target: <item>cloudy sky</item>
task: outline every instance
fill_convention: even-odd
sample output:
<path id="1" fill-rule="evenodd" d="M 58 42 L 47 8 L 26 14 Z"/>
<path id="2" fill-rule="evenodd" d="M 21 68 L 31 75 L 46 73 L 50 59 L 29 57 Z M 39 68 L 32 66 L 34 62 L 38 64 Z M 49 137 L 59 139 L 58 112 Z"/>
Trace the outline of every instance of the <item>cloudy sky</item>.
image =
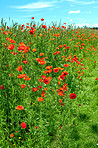
<path id="1" fill-rule="evenodd" d="M 37 25 L 39 21 L 39 24 L 43 23 L 40 18 L 44 18 L 44 25 L 51 26 L 54 24 L 52 23 L 57 23 L 58 26 L 61 20 L 61 25 L 64 25 L 65 22 L 67 25 L 74 24 L 81 27 L 87 25 L 85 26 L 92 27 L 98 27 L 98 0 L 2 0 L 0 3 L 0 20 L 3 18 L 7 24 L 8 25 L 12 24 L 11 23 L 11 20 L 9 23 L 9 18 L 15 22 L 22 24 L 30 23 L 31 22 L 31 18 L 34 17 L 34 21 L 36 22 L 36 26 Z"/>

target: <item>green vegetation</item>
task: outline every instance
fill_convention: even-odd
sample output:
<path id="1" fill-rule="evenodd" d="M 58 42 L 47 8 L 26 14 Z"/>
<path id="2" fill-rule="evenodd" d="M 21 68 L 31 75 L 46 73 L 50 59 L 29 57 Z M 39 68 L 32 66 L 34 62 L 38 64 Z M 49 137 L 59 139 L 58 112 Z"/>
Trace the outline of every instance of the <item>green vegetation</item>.
<path id="1" fill-rule="evenodd" d="M 12 27 L 8 27 L 6 22 L 5 24 L 2 19 L 1 23 L 0 36 L 0 140 L 0 148 L 13 148 L 11 147 L 20 148 L 96 148 L 98 144 L 97 138 L 98 126 L 97 117 L 98 111 L 97 113 L 98 83 L 98 40 L 97 31 L 87 28 L 79 28 L 75 29 L 70 26 L 66 27 L 66 23 L 62 26 L 57 27 L 54 25 L 48 28 L 44 23 L 39 26 L 33 21 L 24 25 L 18 25 L 18 23 L 13 23 Z"/>

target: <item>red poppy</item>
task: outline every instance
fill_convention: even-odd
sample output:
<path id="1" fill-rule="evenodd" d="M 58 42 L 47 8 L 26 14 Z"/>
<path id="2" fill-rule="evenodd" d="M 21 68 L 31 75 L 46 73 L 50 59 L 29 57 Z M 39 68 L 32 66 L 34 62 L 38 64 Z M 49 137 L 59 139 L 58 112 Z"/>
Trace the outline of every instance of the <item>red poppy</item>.
<path id="1" fill-rule="evenodd" d="M 64 106 L 64 103 L 61 103 L 62 106 Z"/>
<path id="2" fill-rule="evenodd" d="M 31 30 L 28 32 L 32 35 L 35 33 L 33 32 L 35 31 Z"/>
<path id="3" fill-rule="evenodd" d="M 36 31 L 36 29 L 32 27 L 31 28 L 32 31 Z"/>
<path id="4" fill-rule="evenodd" d="M 30 76 L 25 76 L 24 80 L 27 81 L 28 79 L 28 82 L 31 78 L 28 77 Z"/>
<path id="5" fill-rule="evenodd" d="M 43 56 L 44 54 L 45 53 L 40 53 L 40 56 Z"/>
<path id="6" fill-rule="evenodd" d="M 13 50 L 15 47 L 15 45 L 11 44 L 10 44 L 8 48 L 8 50 Z"/>
<path id="7" fill-rule="evenodd" d="M 21 78 L 23 78 L 27 75 L 25 74 L 20 74 L 16 77 Z"/>
<path id="8" fill-rule="evenodd" d="M 36 126 L 33 128 L 37 129 L 40 128 Z"/>
<path id="9" fill-rule="evenodd" d="M 56 74 L 59 70 L 59 68 L 54 68 L 53 70 Z"/>
<path id="10" fill-rule="evenodd" d="M 0 89 L 4 89 L 4 85 L 2 85 L 1 84 Z"/>
<path id="11" fill-rule="evenodd" d="M 14 137 L 14 134 L 10 134 L 10 137 Z"/>
<path id="12" fill-rule="evenodd" d="M 68 67 L 70 65 L 68 64 L 64 64 L 64 67 Z"/>
<path id="13" fill-rule="evenodd" d="M 42 91 L 41 96 L 44 97 L 45 97 L 45 91 Z"/>
<path id="14" fill-rule="evenodd" d="M 19 105 L 15 108 L 18 110 L 24 110 L 24 107 L 21 105 Z"/>
<path id="15" fill-rule="evenodd" d="M 68 72 L 67 71 L 63 71 L 62 74 L 62 76 L 65 76 L 63 77 L 67 76 Z"/>
<path id="16" fill-rule="evenodd" d="M 74 93 L 72 93 L 69 95 L 70 99 L 74 99 L 78 96 Z"/>
<path id="17" fill-rule="evenodd" d="M 53 67 L 51 66 L 46 66 L 46 69 L 51 69 Z"/>
<path id="18" fill-rule="evenodd" d="M 60 98 L 59 103 L 62 103 L 62 99 L 61 100 Z"/>
<path id="19" fill-rule="evenodd" d="M 42 82 L 43 81 L 40 77 L 39 80 L 39 82 Z"/>
<path id="20" fill-rule="evenodd" d="M 25 88 L 25 84 L 23 84 L 22 83 L 21 88 Z"/>
<path id="21" fill-rule="evenodd" d="M 46 64 L 46 61 L 40 61 L 39 63 L 42 65 Z"/>
<path id="22" fill-rule="evenodd" d="M 42 21 L 44 21 L 43 17 L 41 20 Z"/>
<path id="23" fill-rule="evenodd" d="M 20 66 L 16 69 L 19 71 L 22 71 L 22 66 Z"/>
<path id="24" fill-rule="evenodd" d="M 59 128 L 61 129 L 63 127 L 60 126 Z"/>
<path id="25" fill-rule="evenodd" d="M 42 86 L 38 86 L 38 88 L 42 88 Z"/>
<path id="26" fill-rule="evenodd" d="M 39 97 L 37 101 L 41 102 L 45 100 L 44 99 L 40 97 Z"/>
<path id="27" fill-rule="evenodd" d="M 21 126 L 24 130 L 26 128 L 26 124 L 27 123 L 23 122 L 22 121 Z"/>
<path id="28" fill-rule="evenodd" d="M 34 19 L 34 17 L 30 18 L 33 19 Z"/>
<path id="29" fill-rule="evenodd" d="M 60 45 L 59 44 L 59 48 L 62 48 L 64 46 Z"/>
<path id="30" fill-rule="evenodd" d="M 21 42 L 19 45 L 22 45 L 18 47 L 18 51 L 21 52 L 23 52 L 26 48 L 25 44 Z"/>
<path id="31" fill-rule="evenodd" d="M 50 83 L 49 79 L 46 78 L 43 80 L 45 84 L 49 84 Z"/>
<path id="32" fill-rule="evenodd" d="M 11 43 L 17 43 L 12 39 L 10 37 L 9 42 Z M 12 45 L 13 45 L 14 44 L 12 44 Z"/>
<path id="33" fill-rule="evenodd" d="M 40 76 L 44 79 L 47 77 L 44 75 Z"/>
<path id="34" fill-rule="evenodd" d="M 95 80 L 98 80 L 98 78 L 95 78 Z"/>
<path id="35" fill-rule="evenodd" d="M 27 64 L 27 61 L 25 60 L 21 62 L 25 63 L 23 64 Z"/>

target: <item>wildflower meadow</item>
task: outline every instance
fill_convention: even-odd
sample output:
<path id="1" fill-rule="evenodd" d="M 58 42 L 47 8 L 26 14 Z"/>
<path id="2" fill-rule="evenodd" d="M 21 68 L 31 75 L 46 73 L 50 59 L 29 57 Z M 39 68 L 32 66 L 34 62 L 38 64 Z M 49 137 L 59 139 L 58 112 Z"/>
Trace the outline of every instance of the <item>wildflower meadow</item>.
<path id="1" fill-rule="evenodd" d="M 54 24 L 54 22 L 52 26 L 46 27 L 44 18 L 41 18 L 41 24 L 38 26 L 34 20 L 34 17 L 32 17 L 30 22 L 21 25 L 13 22 L 12 26 L 8 26 L 7 23 L 1 20 L 0 35 L 0 148 L 72 148 L 96 148 L 98 145 L 98 139 L 97 135 L 98 129 L 98 115 L 98 109 L 97 105 L 98 93 L 98 31 L 88 28 L 76 28 L 71 25 L 67 25 L 66 22 L 62 26 Z"/>

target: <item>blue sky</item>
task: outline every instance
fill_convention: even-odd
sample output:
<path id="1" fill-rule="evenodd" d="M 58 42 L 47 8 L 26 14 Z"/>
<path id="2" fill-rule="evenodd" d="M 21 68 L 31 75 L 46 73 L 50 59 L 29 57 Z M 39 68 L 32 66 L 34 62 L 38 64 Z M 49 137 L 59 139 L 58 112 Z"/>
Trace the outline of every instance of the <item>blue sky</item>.
<path id="1" fill-rule="evenodd" d="M 66 23 L 66 25 L 74 24 L 81 27 L 87 25 L 85 26 L 92 27 L 98 27 L 98 0 L 2 0 L 0 3 L 0 19 L 2 19 L 3 18 L 7 24 L 7 25 L 11 25 L 11 20 L 9 23 L 9 18 L 15 22 L 22 24 L 30 23 L 31 21 L 31 17 L 34 17 L 34 21 L 36 22 L 36 26 L 37 25 L 39 21 L 39 24 L 42 24 L 41 18 L 44 18 L 44 25 L 51 26 L 53 25 L 52 21 L 58 25 L 60 22 L 61 19 L 61 25 L 65 25 L 63 24 Z"/>

